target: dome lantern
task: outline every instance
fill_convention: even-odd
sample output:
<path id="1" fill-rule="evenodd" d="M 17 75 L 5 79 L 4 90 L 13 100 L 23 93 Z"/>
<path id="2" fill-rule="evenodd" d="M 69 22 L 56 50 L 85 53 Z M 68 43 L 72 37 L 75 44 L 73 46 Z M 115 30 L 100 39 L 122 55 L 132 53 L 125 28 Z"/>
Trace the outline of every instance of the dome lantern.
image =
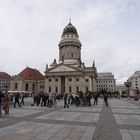
<path id="1" fill-rule="evenodd" d="M 78 36 L 77 29 L 71 24 L 71 20 L 68 25 L 64 28 L 62 35 L 63 36 L 67 34 L 74 34 Z"/>

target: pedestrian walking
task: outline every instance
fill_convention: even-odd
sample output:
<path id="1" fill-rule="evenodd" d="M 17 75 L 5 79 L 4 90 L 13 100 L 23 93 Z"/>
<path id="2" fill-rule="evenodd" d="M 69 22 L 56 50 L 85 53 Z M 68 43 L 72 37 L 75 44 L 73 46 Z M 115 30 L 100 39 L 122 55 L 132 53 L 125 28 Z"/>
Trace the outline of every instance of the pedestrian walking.
<path id="1" fill-rule="evenodd" d="M 69 106 L 67 102 L 68 96 L 68 94 L 66 93 L 64 93 L 64 108 L 69 108 Z"/>
<path id="2" fill-rule="evenodd" d="M 80 105 L 83 106 L 83 94 L 82 90 L 79 94 L 80 101 Z"/>
<path id="3" fill-rule="evenodd" d="M 83 106 L 86 107 L 87 105 L 87 98 L 86 93 L 83 93 Z"/>
<path id="4" fill-rule="evenodd" d="M 21 107 L 19 102 L 20 94 L 18 93 L 16 93 L 14 99 L 14 108 L 16 108 L 16 104 L 18 104 L 19 107 Z"/>
<path id="5" fill-rule="evenodd" d="M 21 96 L 21 103 L 19 104 L 24 105 L 24 99 L 25 97 L 24 92 Z"/>
<path id="6" fill-rule="evenodd" d="M 45 94 L 42 94 L 41 97 L 41 101 L 42 99 L 41 103 L 41 107 L 44 106 L 45 96 Z"/>
<path id="7" fill-rule="evenodd" d="M 49 97 L 47 94 L 48 93 L 45 93 L 44 100 L 44 106 L 47 106 L 47 102 Z"/>
<path id="8" fill-rule="evenodd" d="M 78 94 L 75 94 L 75 105 L 78 107 L 80 104 L 80 99 Z"/>
<path id="9" fill-rule="evenodd" d="M 9 114 L 9 99 L 8 94 L 6 94 L 3 99 L 3 110 L 4 110 L 6 115 Z"/>
<path id="10" fill-rule="evenodd" d="M 98 95 L 96 93 L 94 96 L 94 105 L 97 105 L 98 103 Z"/>
<path id="11" fill-rule="evenodd" d="M 37 104 L 37 94 L 35 94 L 34 93 L 33 98 L 34 105 Z"/>
<path id="12" fill-rule="evenodd" d="M 41 99 L 41 95 L 39 94 L 37 94 L 36 99 L 37 106 L 39 106 Z"/>
<path id="13" fill-rule="evenodd" d="M 49 107 L 51 108 L 53 104 L 53 94 L 51 93 L 49 93 L 48 106 Z"/>
<path id="14" fill-rule="evenodd" d="M 87 95 L 87 102 L 88 106 L 91 106 L 91 97 L 92 99 L 91 93 L 88 92 Z"/>
<path id="15" fill-rule="evenodd" d="M 105 93 L 104 98 L 104 100 L 107 107 L 108 105 L 108 97 Z"/>

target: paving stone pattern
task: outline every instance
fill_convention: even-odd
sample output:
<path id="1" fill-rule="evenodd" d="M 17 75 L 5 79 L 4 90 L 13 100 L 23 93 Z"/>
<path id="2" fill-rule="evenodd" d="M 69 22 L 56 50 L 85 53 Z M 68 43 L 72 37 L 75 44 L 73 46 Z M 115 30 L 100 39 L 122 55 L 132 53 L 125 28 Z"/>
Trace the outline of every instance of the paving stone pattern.
<path id="1" fill-rule="evenodd" d="M 118 128 L 115 120 L 112 114 L 111 108 L 109 106 L 107 107 L 104 105 L 103 109 L 100 116 L 99 123 L 98 123 L 96 128 L 95 131 L 93 139 L 96 140 L 104 140 L 102 139 L 109 140 L 122 140 L 121 135 Z"/>
<path id="2" fill-rule="evenodd" d="M 140 136 L 140 109 L 138 105 L 134 103 L 118 99 L 109 99 L 110 107 L 105 107 L 102 99 L 99 99 L 99 104 L 96 106 L 92 105 L 92 107 L 78 107 L 72 106 L 68 109 L 63 109 L 63 101 L 58 102 L 56 107 L 51 108 L 43 107 L 31 106 L 32 100 L 33 99 L 29 98 L 25 99 L 25 106 L 20 108 L 14 109 L 11 105 L 9 116 L 3 115 L 0 119 L 0 140 L 98 140 L 139 140 Z M 93 105 L 93 99 L 92 102 Z"/>

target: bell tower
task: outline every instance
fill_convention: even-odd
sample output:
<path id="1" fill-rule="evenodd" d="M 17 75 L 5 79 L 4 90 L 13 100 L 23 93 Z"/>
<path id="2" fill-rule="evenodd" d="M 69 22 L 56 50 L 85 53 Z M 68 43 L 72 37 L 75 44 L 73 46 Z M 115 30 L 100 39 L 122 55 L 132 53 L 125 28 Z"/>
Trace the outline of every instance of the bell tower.
<path id="1" fill-rule="evenodd" d="M 81 43 L 79 39 L 79 36 L 76 29 L 71 23 L 71 20 L 68 25 L 65 27 L 61 36 L 61 39 L 59 43 L 59 63 L 62 63 L 70 65 L 75 65 L 75 66 L 79 64 L 80 62 L 81 64 Z"/>

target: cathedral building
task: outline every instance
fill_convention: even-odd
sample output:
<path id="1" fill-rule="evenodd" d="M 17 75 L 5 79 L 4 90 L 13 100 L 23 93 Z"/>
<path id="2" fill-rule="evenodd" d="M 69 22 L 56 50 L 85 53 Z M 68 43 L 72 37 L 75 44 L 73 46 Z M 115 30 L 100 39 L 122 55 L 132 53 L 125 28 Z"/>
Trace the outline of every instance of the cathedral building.
<path id="1" fill-rule="evenodd" d="M 69 24 L 65 27 L 61 36 L 61 39 L 58 45 L 59 47 L 59 61 L 57 62 L 55 58 L 54 61 L 48 68 L 48 65 L 46 65 L 45 74 L 45 92 L 50 93 L 65 93 L 63 92 L 71 93 L 75 93 L 80 91 L 84 92 L 88 91 L 95 92 L 97 91 L 97 73 L 96 68 L 94 63 L 93 61 L 93 65 L 90 67 L 86 67 L 84 63 L 82 62 L 81 57 L 81 51 L 82 45 L 79 39 L 79 36 L 76 28 L 69 22 Z"/>

